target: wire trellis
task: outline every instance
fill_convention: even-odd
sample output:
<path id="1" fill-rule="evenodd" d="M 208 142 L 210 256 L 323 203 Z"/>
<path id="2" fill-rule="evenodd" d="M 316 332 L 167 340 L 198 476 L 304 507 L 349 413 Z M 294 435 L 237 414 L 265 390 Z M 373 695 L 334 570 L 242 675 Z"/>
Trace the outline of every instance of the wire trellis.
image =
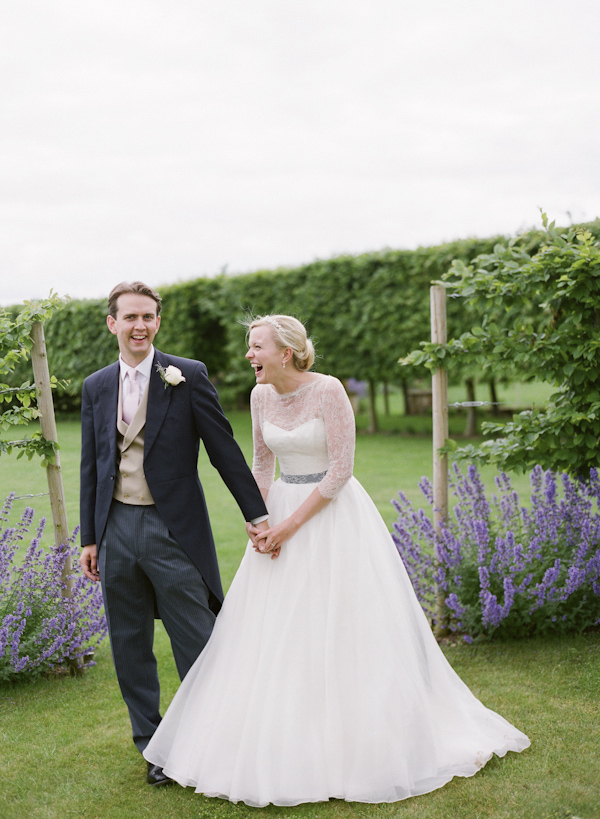
<path id="1" fill-rule="evenodd" d="M 447 404 L 448 408 L 467 408 L 480 407 L 503 406 L 513 409 L 520 407 L 527 409 L 537 408 L 538 409 L 548 406 L 546 404 L 530 403 L 517 403 L 481 401 L 465 401 L 463 402 L 456 402 Z"/>

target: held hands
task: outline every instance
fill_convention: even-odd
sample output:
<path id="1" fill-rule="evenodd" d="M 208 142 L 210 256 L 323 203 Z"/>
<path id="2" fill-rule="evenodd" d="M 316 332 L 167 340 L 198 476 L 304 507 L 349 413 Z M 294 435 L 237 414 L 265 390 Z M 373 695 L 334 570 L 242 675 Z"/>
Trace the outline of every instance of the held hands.
<path id="1" fill-rule="evenodd" d="M 265 539 L 270 531 L 267 520 L 255 525 L 248 522 L 246 524 L 246 530 L 251 541 L 255 551 L 261 553 L 271 553 L 271 559 L 275 559 L 279 556 L 280 548 L 266 548 L 265 543 Z"/>
<path id="2" fill-rule="evenodd" d="M 271 553 L 271 559 L 275 559 L 279 556 L 280 550 L 279 546 L 275 548 L 270 543 L 270 549 L 266 544 L 266 539 L 271 531 L 268 527 L 267 521 L 265 521 L 262 529 L 258 528 L 263 524 L 253 525 L 250 523 L 246 523 L 246 529 L 255 551 L 259 553 Z"/>
<path id="3" fill-rule="evenodd" d="M 267 527 L 255 535 L 256 540 L 253 539 L 253 545 L 256 551 L 265 554 L 271 554 L 271 559 L 275 559 L 280 555 L 281 547 L 284 541 L 290 538 L 296 532 L 299 527 L 292 521 L 292 517 L 287 519 L 271 528 Z"/>
<path id="4" fill-rule="evenodd" d="M 97 563 L 97 546 L 93 544 L 84 547 L 80 555 L 79 560 L 80 564 L 85 575 L 91 580 L 96 581 L 100 581 L 100 575 Z"/>
<path id="5" fill-rule="evenodd" d="M 330 503 L 330 499 L 323 497 L 316 487 L 306 500 L 285 520 L 270 528 L 266 520 L 254 526 L 247 523 L 246 527 L 254 548 L 258 552 L 271 555 L 272 560 L 279 556 L 282 544 L 299 530 L 303 524 Z"/>
<path id="6" fill-rule="evenodd" d="M 264 551 L 259 546 L 262 535 L 269 530 L 268 519 L 256 524 L 252 524 L 251 522 L 246 522 L 246 530 L 255 551 L 260 552 Z"/>

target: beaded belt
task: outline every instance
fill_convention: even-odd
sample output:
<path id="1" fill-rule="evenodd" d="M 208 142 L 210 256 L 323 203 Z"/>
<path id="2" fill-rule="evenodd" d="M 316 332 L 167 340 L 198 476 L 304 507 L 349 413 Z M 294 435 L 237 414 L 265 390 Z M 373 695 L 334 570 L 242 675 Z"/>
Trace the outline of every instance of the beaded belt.
<path id="1" fill-rule="evenodd" d="M 327 471 L 319 473 L 301 475 L 288 475 L 280 474 L 280 478 L 283 482 L 293 484 L 301 484 L 318 483 L 327 475 Z"/>

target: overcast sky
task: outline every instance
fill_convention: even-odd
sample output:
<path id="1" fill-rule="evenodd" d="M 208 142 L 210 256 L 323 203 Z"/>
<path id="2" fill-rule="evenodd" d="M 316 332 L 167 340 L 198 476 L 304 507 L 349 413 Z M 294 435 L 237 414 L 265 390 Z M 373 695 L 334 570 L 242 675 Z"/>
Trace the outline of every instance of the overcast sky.
<path id="1" fill-rule="evenodd" d="M 155 286 L 204 275 L 299 264 L 339 254 L 440 243 L 451 239 L 507 233 L 540 224 L 539 206 L 561 224 L 600 216 L 599 4 L 584 0 L 135 0 L 0 0 L 0 305 L 47 295 L 50 290 L 78 298 L 104 296 L 117 281 L 140 278 Z"/>

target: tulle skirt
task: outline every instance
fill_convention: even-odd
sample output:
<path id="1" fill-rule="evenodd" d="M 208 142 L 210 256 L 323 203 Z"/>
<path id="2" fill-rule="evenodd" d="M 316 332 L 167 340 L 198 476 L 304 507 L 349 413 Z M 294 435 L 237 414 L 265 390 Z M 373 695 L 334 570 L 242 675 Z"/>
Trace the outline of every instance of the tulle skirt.
<path id="1" fill-rule="evenodd" d="M 472 776 L 495 754 L 499 756 L 528 747 L 529 739 L 501 716 L 483 706 L 452 669 L 435 641 L 387 528 L 372 501 L 354 477 L 325 509 L 316 514 L 283 547 L 278 560 L 256 553 L 249 544 L 207 646 L 186 677 L 144 755 L 183 786 L 192 786 L 199 792 L 258 807 L 271 803 L 287 806 L 336 798 L 361 802 L 392 802 L 439 788 L 455 776 Z M 271 524 L 291 515 L 315 487 L 275 482 L 268 497 Z"/>

